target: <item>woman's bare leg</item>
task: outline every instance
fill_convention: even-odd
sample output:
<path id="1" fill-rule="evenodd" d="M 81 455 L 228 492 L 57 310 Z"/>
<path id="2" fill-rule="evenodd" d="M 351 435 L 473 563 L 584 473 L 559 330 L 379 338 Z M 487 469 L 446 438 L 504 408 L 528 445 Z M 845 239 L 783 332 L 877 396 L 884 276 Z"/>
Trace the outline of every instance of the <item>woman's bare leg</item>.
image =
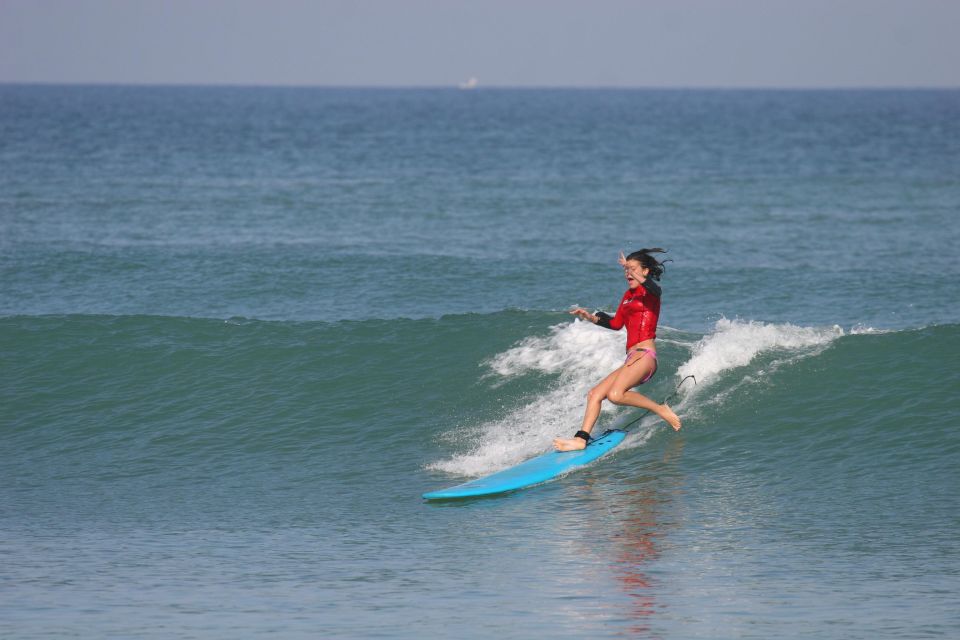
<path id="1" fill-rule="evenodd" d="M 587 403 L 582 423 L 581 430 L 590 433 L 600 414 L 602 402 L 606 397 L 620 370 L 616 369 L 588 392 L 587 397 Z M 580 438 L 556 438 L 553 443 L 557 450 L 562 451 L 579 450 L 585 448 L 586 442 Z"/>
<path id="2" fill-rule="evenodd" d="M 607 399 L 616 404 L 636 407 L 653 412 L 679 432 L 682 425 L 680 419 L 668 405 L 657 403 L 644 395 L 630 390 L 651 374 L 657 366 L 652 357 L 643 355 L 620 367 L 609 375 L 589 392 L 581 430 L 590 433 L 598 418 L 603 400 Z M 553 444 L 558 451 L 583 450 L 587 443 L 581 438 L 559 438 L 555 439 Z"/>
<path id="3" fill-rule="evenodd" d="M 632 406 L 648 410 L 656 414 L 677 431 L 681 429 L 682 425 L 681 421 L 672 409 L 666 404 L 660 404 L 637 392 L 631 391 L 622 391 L 617 401 L 608 396 L 609 399 L 616 404 Z"/>
<path id="4" fill-rule="evenodd" d="M 678 432 L 682 425 L 679 418 L 668 405 L 657 403 L 644 395 L 630 390 L 635 386 L 655 369 L 656 364 L 650 356 L 621 367 L 606 396 L 612 402 L 619 405 L 632 406 L 648 410 L 656 414 Z"/>

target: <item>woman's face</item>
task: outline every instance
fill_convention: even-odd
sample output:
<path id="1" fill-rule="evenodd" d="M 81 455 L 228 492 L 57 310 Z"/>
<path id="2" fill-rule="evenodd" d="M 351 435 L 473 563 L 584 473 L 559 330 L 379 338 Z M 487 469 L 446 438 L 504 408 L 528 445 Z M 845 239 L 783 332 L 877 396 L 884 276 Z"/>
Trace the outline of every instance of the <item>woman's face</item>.
<path id="1" fill-rule="evenodd" d="M 643 267 L 641 263 L 637 260 L 627 260 L 624 266 L 624 274 L 630 289 L 632 289 L 641 284 L 640 277 L 645 279 L 649 272 L 648 268 Z"/>

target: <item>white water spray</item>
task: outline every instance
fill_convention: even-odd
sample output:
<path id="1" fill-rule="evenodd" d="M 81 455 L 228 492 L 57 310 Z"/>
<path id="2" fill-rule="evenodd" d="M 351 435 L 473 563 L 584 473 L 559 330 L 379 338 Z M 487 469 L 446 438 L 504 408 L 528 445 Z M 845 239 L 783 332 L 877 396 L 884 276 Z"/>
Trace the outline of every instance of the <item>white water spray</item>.
<path id="1" fill-rule="evenodd" d="M 449 435 L 451 440 L 471 442 L 471 450 L 431 464 L 429 468 L 463 476 L 475 477 L 491 473 L 550 450 L 553 438 L 565 435 L 579 427 L 588 390 L 623 361 L 623 335 L 577 320 L 555 326 L 544 336 L 528 338 L 484 363 L 497 384 L 507 384 L 511 378 L 531 373 L 557 374 L 559 378 L 545 393 L 499 419 L 473 427 L 461 427 Z M 810 328 L 791 325 L 720 319 L 712 331 L 698 341 L 660 340 L 688 350 L 691 356 L 678 367 L 676 382 L 689 375 L 695 376 L 698 385 L 684 384 L 672 406 L 682 418 L 689 407 L 704 401 L 702 393 L 724 374 L 748 365 L 760 355 L 773 351 L 784 354 L 773 366 L 818 353 L 844 333 L 840 327 Z M 626 443 L 627 448 L 641 446 L 652 436 L 661 421 L 656 415 L 644 417 Z M 603 413 L 638 411 L 604 403 Z M 705 402 L 722 402 L 730 390 Z"/>

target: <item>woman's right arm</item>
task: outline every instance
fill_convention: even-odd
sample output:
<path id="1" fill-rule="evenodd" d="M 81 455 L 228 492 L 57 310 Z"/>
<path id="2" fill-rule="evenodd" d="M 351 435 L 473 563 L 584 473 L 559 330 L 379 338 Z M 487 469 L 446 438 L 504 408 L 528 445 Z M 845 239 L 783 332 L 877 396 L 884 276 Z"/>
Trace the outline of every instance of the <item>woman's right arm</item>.
<path id="1" fill-rule="evenodd" d="M 599 320 L 598 316 L 583 308 L 578 307 L 570 311 L 570 314 L 575 315 L 582 319 L 590 322 L 596 324 Z"/>
<path id="2" fill-rule="evenodd" d="M 618 304 L 617 313 L 613 316 L 603 312 L 592 313 L 586 309 L 578 307 L 571 311 L 570 313 L 590 322 L 609 329 L 618 330 L 623 327 L 624 321 L 622 314 L 622 299 L 620 304 Z"/>

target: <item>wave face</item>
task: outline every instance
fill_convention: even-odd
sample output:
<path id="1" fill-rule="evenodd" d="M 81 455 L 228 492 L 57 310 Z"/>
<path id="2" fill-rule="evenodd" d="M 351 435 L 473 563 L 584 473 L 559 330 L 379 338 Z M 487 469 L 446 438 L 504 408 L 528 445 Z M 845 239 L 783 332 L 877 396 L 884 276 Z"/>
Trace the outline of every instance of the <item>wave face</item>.
<path id="1" fill-rule="evenodd" d="M 587 390 L 622 360 L 622 336 L 578 321 L 556 323 L 557 313 L 504 312 L 420 320 L 297 323 L 134 316 L 13 317 L 1 320 L 5 376 L 3 390 L 9 470 L 45 481 L 39 460 L 58 470 L 54 478 L 109 482 L 111 478 L 158 474 L 214 474 L 237 464 L 257 470 L 290 456 L 304 465 L 319 452 L 361 440 L 365 453 L 398 446 L 408 455 L 430 442 L 454 454 L 426 461 L 425 468 L 458 476 L 475 476 L 495 471 L 545 450 L 551 438 L 577 429 Z M 706 335 L 662 328 L 659 373 L 641 390 L 657 400 L 670 394 L 680 379 L 692 375 L 674 402 L 692 438 L 746 446 L 776 438 L 819 440 L 806 430 L 822 433 L 836 447 L 860 453 L 847 463 L 868 467 L 904 453 L 904 439 L 919 448 L 950 453 L 952 416 L 949 399 L 958 375 L 944 354 L 957 351 L 957 325 L 888 332 L 721 319 Z M 613 427 L 635 418 L 635 411 L 606 404 L 600 422 Z M 639 423 L 629 443 L 638 448 L 662 426 L 650 415 Z M 352 460 L 357 475 L 384 462 L 376 453 Z M 9 452 L 30 452 L 29 460 Z"/>

